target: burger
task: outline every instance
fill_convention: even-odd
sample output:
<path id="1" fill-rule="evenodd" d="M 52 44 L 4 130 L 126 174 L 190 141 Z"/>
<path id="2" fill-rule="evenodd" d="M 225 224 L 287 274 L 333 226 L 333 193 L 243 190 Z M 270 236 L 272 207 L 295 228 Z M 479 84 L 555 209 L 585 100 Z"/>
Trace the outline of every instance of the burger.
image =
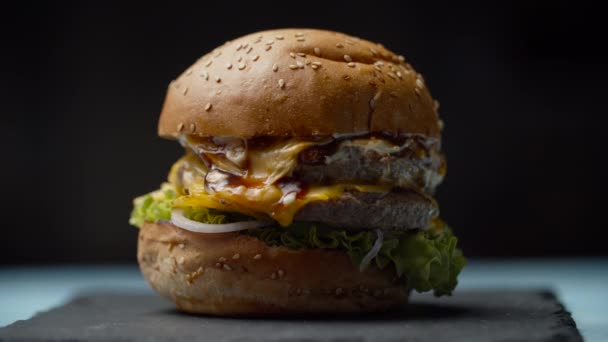
<path id="1" fill-rule="evenodd" d="M 179 141 L 185 153 L 171 168 L 167 181 L 159 189 L 135 199 L 130 223 L 139 227 L 138 260 L 142 273 L 152 288 L 185 312 L 216 315 L 240 315 L 373 312 L 403 308 L 411 291 L 432 291 L 438 296 L 452 294 L 465 260 L 449 227 L 439 217 L 439 208 L 432 194 L 445 176 L 446 164 L 441 149 L 442 122 L 437 115 L 438 104 L 431 96 L 422 76 L 402 57 L 378 44 L 341 33 L 311 29 L 281 29 L 255 33 L 230 41 L 202 57 L 169 85 L 159 121 L 158 135 Z"/>

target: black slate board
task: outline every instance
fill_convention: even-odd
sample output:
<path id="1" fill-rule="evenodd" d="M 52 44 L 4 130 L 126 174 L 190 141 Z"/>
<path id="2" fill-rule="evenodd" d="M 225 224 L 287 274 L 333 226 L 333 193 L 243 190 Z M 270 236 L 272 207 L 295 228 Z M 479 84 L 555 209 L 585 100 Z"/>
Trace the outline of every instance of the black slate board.
<path id="1" fill-rule="evenodd" d="M 190 341 L 194 340 L 213 341 L 271 341 L 308 342 L 325 341 L 340 342 L 389 341 L 451 341 L 583 341 L 570 315 L 550 292 L 542 291 L 508 290 L 476 291 L 457 291 L 453 297 L 437 299 L 431 296 L 419 295 L 414 297 L 409 308 L 403 312 L 378 315 L 364 315 L 347 317 L 283 318 L 258 318 L 240 319 L 192 316 L 177 312 L 169 302 L 152 295 L 91 294 L 82 296 L 61 307 L 37 315 L 31 319 L 17 322 L 0 330 L 0 341 L 29 341 L 66 340 L 72 341 L 109 340 L 134 341 Z"/>

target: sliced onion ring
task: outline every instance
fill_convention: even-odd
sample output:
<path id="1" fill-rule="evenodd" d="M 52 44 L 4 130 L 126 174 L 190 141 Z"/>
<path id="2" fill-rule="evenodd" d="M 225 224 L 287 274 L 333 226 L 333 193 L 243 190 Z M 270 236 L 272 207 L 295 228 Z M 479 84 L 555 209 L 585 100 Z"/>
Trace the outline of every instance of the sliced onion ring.
<path id="1" fill-rule="evenodd" d="M 272 224 L 271 222 L 261 221 L 244 221 L 225 224 L 207 224 L 191 220 L 185 217 L 182 209 L 173 209 L 171 213 L 171 223 L 176 226 L 189 231 L 199 233 L 224 233 L 244 230 L 266 226 Z"/>
<path id="2" fill-rule="evenodd" d="M 377 228 L 376 232 L 377 234 L 377 238 L 374 244 L 370 250 L 365 256 L 362 260 L 359 267 L 360 271 L 362 271 L 366 269 L 369 265 L 372 259 L 377 256 L 382 246 L 383 242 L 383 234 L 381 230 Z"/>

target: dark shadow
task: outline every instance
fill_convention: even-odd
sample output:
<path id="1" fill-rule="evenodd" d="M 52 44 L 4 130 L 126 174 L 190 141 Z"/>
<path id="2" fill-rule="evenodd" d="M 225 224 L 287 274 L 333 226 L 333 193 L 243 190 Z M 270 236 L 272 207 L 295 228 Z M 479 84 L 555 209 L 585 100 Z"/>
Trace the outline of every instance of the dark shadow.
<path id="1" fill-rule="evenodd" d="M 299 322 L 311 322 L 320 321 L 325 322 L 390 321 L 424 321 L 448 319 L 459 319 L 464 318 L 479 317 L 485 314 L 483 311 L 470 307 L 449 305 L 451 306 L 425 303 L 410 303 L 402 310 L 377 313 L 355 314 L 350 313 L 338 314 L 324 314 L 312 316 L 301 314 L 294 314 L 288 315 L 284 314 L 250 315 L 223 317 L 204 315 L 197 315 L 183 312 L 173 308 L 160 311 L 163 314 L 195 318 L 199 317 L 207 319 L 223 319 L 230 318 L 235 319 L 262 320 L 266 321 L 270 320 L 286 322 L 298 321 Z"/>

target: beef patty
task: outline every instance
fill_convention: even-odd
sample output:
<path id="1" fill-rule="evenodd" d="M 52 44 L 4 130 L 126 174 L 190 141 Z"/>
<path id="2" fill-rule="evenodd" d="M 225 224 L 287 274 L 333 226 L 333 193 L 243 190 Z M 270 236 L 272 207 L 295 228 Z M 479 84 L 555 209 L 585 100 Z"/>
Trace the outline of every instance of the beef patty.
<path id="1" fill-rule="evenodd" d="M 292 173 L 294 177 L 306 183 L 313 184 L 334 184 L 338 183 L 365 184 L 386 184 L 406 188 L 413 188 L 432 193 L 443 177 L 438 171 L 442 162 L 442 158 L 439 154 L 431 155 L 431 157 L 419 158 L 410 151 L 399 154 L 389 154 L 352 145 L 353 146 L 341 146 L 339 151 L 329 155 L 320 154 L 314 148 L 303 152 L 300 156 L 300 161 Z"/>
<path id="2" fill-rule="evenodd" d="M 402 190 L 404 191 L 383 193 L 375 192 L 345 192 L 337 199 L 326 201 L 311 202 L 297 212 L 295 221 L 318 222 L 345 229 L 375 229 L 390 230 L 423 229 L 427 227 L 431 219 L 438 216 L 439 212 L 436 204 L 433 200 L 413 191 Z"/>

